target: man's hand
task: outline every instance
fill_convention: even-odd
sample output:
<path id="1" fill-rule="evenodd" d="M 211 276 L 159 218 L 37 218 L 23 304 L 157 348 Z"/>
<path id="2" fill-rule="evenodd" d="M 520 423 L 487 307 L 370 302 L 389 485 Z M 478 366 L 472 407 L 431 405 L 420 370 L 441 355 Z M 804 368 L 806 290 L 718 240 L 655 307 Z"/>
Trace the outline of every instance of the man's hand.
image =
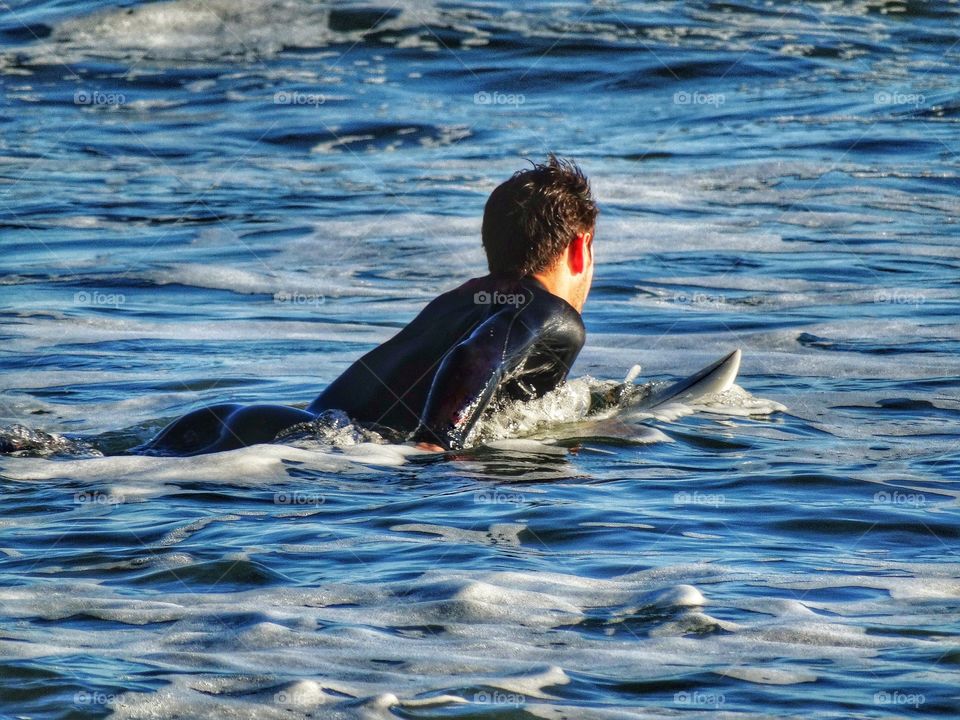
<path id="1" fill-rule="evenodd" d="M 444 448 L 438 445 L 430 443 L 424 442 L 418 442 L 415 447 L 419 449 L 431 452 L 445 452 Z"/>

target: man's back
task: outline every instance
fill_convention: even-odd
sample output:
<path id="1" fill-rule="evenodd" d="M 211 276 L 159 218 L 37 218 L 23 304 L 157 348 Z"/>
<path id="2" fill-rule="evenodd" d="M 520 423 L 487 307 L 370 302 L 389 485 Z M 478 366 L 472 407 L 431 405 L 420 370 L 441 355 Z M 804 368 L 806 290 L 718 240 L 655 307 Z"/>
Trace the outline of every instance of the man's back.
<path id="1" fill-rule="evenodd" d="M 565 379 L 586 335 L 580 315 L 593 278 L 593 227 L 598 211 L 587 180 L 575 163 L 550 156 L 547 162 L 516 173 L 492 192 L 485 205 L 481 236 L 491 274 L 470 281 L 432 301 L 403 331 L 353 364 L 304 410 L 284 405 L 221 403 L 196 410 L 167 425 L 154 439 L 135 449 L 140 452 L 186 455 L 220 451 L 270 441 L 289 427 L 314 421 L 323 410 L 343 410 L 356 422 L 378 429 L 393 440 L 405 440 L 412 432 L 418 448 L 435 451 L 462 447 L 484 410 L 497 398 L 528 399 L 545 394 Z"/>
<path id="2" fill-rule="evenodd" d="M 564 300 L 550 293 L 534 278 L 515 280 L 489 275 L 468 282 L 436 298 L 402 331 L 355 362 L 307 408 L 312 413 L 339 408 L 358 421 L 397 436 L 405 436 L 419 427 L 418 438 L 458 445 L 494 396 L 524 399 L 541 395 L 564 380 L 584 341 L 584 328 L 578 312 Z"/>

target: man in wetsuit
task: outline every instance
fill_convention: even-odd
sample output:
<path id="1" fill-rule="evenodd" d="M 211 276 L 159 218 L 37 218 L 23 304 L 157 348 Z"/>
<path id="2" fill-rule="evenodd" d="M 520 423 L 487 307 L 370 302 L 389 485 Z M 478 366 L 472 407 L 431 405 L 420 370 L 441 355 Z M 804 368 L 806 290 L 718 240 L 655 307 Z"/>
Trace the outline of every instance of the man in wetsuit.
<path id="1" fill-rule="evenodd" d="M 346 412 L 352 420 L 394 439 L 413 439 L 422 450 L 460 449 L 485 409 L 496 399 L 528 399 L 541 396 L 564 381 L 586 337 L 580 315 L 593 278 L 592 245 L 597 208 L 586 178 L 574 163 L 551 156 L 546 163 L 517 173 L 493 191 L 485 207 L 481 234 L 490 272 L 438 297 L 396 336 L 359 358 L 304 410 L 286 406 L 221 404 L 197 410 L 172 423 L 140 451 L 189 455 L 232 449 L 271 440 L 293 425 L 314 420 L 321 412 L 337 409 Z"/>

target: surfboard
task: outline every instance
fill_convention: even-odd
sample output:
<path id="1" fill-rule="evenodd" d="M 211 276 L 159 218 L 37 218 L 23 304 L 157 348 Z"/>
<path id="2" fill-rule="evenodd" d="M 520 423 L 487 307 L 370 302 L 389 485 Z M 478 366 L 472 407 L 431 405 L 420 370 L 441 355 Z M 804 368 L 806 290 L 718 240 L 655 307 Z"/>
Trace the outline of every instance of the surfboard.
<path id="1" fill-rule="evenodd" d="M 739 371 L 741 356 L 739 348 L 724 357 L 696 372 L 666 387 L 654 392 L 635 407 L 650 409 L 672 402 L 679 402 L 725 391 L 733 385 Z"/>

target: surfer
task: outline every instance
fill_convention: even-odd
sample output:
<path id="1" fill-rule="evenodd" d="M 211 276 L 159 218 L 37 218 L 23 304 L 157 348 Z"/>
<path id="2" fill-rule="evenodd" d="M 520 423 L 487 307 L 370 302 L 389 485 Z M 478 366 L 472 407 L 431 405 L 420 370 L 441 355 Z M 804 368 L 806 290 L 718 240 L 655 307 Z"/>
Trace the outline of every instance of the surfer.
<path id="1" fill-rule="evenodd" d="M 518 172 L 494 190 L 487 201 L 482 222 L 482 240 L 490 274 L 471 280 L 433 300 L 398 334 L 356 361 L 305 409 L 279 405 L 220 404 L 196 410 L 173 422 L 137 451 L 161 454 L 192 455 L 227 450 L 273 440 L 279 433 L 295 425 L 315 420 L 323 411 L 343 410 L 353 421 L 395 440 L 412 439 L 420 448 L 437 451 L 460 448 L 485 409 L 497 399 L 529 399 L 541 396 L 564 381 L 585 340 L 585 331 L 580 315 L 592 283 L 594 226 L 598 210 L 587 179 L 575 163 L 550 155 L 546 162 Z"/>

